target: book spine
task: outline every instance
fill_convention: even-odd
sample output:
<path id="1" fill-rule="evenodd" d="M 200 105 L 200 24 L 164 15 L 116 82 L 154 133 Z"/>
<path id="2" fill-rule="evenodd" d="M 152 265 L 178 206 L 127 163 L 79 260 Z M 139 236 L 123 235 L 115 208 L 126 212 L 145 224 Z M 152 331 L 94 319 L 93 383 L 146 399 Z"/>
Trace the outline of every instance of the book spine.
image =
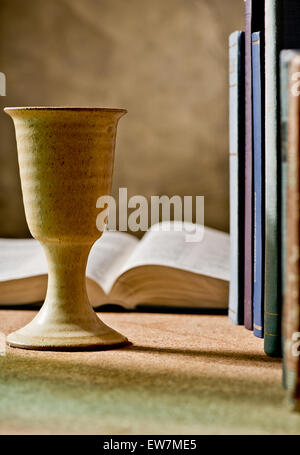
<path id="1" fill-rule="evenodd" d="M 244 193 L 243 189 L 244 179 L 244 32 L 236 31 L 231 34 L 229 38 L 229 142 L 230 186 L 230 275 L 229 298 L 229 317 L 232 322 L 236 324 L 243 324 L 243 295 L 244 291 L 243 280 L 244 276 L 243 272 L 244 226 L 244 217 L 243 213 L 244 199 Z"/>
<path id="2" fill-rule="evenodd" d="M 286 285 L 285 294 L 283 327 L 285 343 L 284 344 L 285 372 L 288 394 L 294 408 L 300 410 L 300 353 L 299 349 L 300 331 L 300 154 L 300 136 L 299 132 L 300 122 L 300 97 L 299 84 L 300 62 L 300 54 L 293 59 L 291 66 L 291 72 L 289 96 L 288 148 L 287 149 L 288 172 L 287 187 L 287 216 L 286 227 L 287 233 L 286 256 L 287 260 L 286 267 Z M 294 81 L 298 81 L 297 87 Z"/>
<path id="3" fill-rule="evenodd" d="M 279 171 L 280 154 L 279 137 L 279 86 L 278 75 L 279 67 L 279 29 L 278 24 L 280 15 L 279 11 L 281 2 L 277 0 L 265 0 L 265 290 L 264 299 L 265 303 L 264 320 L 264 351 L 271 356 L 281 356 L 281 301 L 280 278 L 280 221 L 279 190 L 280 186 Z"/>
<path id="4" fill-rule="evenodd" d="M 286 277 L 286 225 L 287 213 L 286 204 L 287 200 L 286 196 L 287 190 L 287 151 L 288 129 L 289 93 L 289 73 L 290 63 L 292 59 L 299 51 L 295 50 L 283 50 L 280 54 L 280 104 L 281 140 L 281 275 L 282 279 L 281 281 L 282 287 L 281 291 L 283 302 L 285 299 Z M 286 389 L 286 378 L 285 355 L 283 355 L 283 385 Z M 284 331 L 282 334 L 282 347 L 285 344 Z"/>
<path id="5" fill-rule="evenodd" d="M 252 196 L 252 79 L 251 74 L 252 70 L 251 65 L 251 38 L 252 16 L 252 0 L 245 0 L 245 209 L 244 217 L 245 221 L 244 248 L 244 324 L 247 329 L 252 330 L 253 317 L 252 316 L 252 247 L 253 249 L 252 238 L 253 235 L 252 230 L 252 209 L 253 205 Z"/>
<path id="6" fill-rule="evenodd" d="M 256 32 L 252 34 L 252 81 L 253 103 L 253 147 L 254 145 L 253 158 L 254 186 L 254 241 L 253 258 L 254 262 L 253 273 L 253 331 L 255 336 L 263 338 L 263 322 L 264 300 L 264 199 L 264 186 L 263 182 L 264 178 L 264 132 L 263 85 L 262 62 L 263 45 L 260 32 Z"/>

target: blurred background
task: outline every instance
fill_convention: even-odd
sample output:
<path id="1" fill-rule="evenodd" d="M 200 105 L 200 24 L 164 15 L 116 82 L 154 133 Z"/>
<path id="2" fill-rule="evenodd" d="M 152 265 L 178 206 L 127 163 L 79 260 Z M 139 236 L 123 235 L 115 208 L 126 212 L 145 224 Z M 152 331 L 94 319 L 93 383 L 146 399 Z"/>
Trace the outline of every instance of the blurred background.
<path id="1" fill-rule="evenodd" d="M 18 171 L 16 147 L 12 120 L 2 112 L 4 106 L 49 105 L 120 107 L 128 109 L 128 115 L 121 120 L 118 129 L 113 192 L 117 196 L 119 187 L 128 187 L 128 197 L 136 194 L 148 197 L 152 195 L 205 195 L 205 224 L 228 232 L 229 220 L 228 117 L 228 35 L 243 26 L 243 0 L 0 0 L 0 71 L 7 75 L 6 97 L 0 97 L 0 237 L 23 237 L 29 235 L 24 214 Z"/>

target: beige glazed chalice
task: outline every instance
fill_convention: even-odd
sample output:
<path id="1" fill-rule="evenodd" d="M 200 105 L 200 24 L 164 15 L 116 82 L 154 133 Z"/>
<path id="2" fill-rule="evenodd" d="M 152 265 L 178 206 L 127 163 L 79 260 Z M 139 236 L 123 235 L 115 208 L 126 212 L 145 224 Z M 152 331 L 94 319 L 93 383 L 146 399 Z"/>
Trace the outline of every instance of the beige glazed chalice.
<path id="1" fill-rule="evenodd" d="M 5 112 L 12 117 L 15 125 L 21 181 L 26 217 L 31 233 L 42 245 L 46 254 L 48 265 L 48 287 L 45 301 L 40 311 L 30 323 L 7 337 L 7 342 L 10 346 L 29 349 L 61 350 L 104 348 L 128 344 L 127 338 L 103 323 L 95 313 L 87 297 L 85 273 L 89 252 L 93 244 L 102 235 L 95 224 L 99 211 L 96 207 L 96 201 L 101 196 L 110 194 L 113 169 L 115 142 L 118 121 L 127 111 L 122 109 L 82 108 L 26 107 L 24 108 L 6 108 Z"/>

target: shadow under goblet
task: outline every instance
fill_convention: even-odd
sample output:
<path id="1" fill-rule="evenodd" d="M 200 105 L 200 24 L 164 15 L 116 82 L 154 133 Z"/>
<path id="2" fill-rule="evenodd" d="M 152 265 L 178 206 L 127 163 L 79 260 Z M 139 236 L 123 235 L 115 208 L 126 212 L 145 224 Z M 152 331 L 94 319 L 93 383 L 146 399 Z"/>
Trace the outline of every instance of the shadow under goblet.
<path id="1" fill-rule="evenodd" d="M 110 195 L 113 169 L 116 133 L 118 121 L 127 111 L 122 109 L 82 108 L 26 107 L 24 108 L 5 108 L 5 112 L 12 117 L 15 125 L 22 190 L 27 222 L 33 237 L 41 243 L 45 251 L 48 264 L 48 287 L 45 302 L 36 317 L 27 325 L 7 337 L 7 342 L 10 346 L 29 349 L 65 350 L 115 347 L 129 343 L 127 338 L 103 323 L 94 311 L 87 297 L 85 272 L 88 256 L 92 245 L 102 235 L 95 225 L 97 216 L 96 201 L 101 195 Z"/>

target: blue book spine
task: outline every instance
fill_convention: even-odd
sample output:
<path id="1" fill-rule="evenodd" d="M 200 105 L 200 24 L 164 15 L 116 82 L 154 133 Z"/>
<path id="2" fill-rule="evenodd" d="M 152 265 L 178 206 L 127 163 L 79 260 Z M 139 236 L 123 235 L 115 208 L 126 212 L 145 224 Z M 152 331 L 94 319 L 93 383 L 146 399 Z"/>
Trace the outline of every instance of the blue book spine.
<path id="1" fill-rule="evenodd" d="M 263 70 L 263 46 L 260 32 L 256 32 L 252 34 L 252 88 L 253 98 L 252 102 L 253 106 L 253 164 L 254 212 L 254 243 L 253 266 L 253 333 L 258 337 L 263 338 L 264 334 L 263 324 L 264 314 L 264 103 Z"/>
<path id="2" fill-rule="evenodd" d="M 232 322 L 236 324 L 243 324 L 244 318 L 244 174 L 245 136 L 244 105 L 244 89 L 245 85 L 244 70 L 244 56 L 245 52 L 244 41 L 244 32 L 236 31 L 231 34 L 229 38 L 229 139 L 230 137 L 229 152 L 230 182 L 230 275 L 229 298 L 229 317 Z"/>

